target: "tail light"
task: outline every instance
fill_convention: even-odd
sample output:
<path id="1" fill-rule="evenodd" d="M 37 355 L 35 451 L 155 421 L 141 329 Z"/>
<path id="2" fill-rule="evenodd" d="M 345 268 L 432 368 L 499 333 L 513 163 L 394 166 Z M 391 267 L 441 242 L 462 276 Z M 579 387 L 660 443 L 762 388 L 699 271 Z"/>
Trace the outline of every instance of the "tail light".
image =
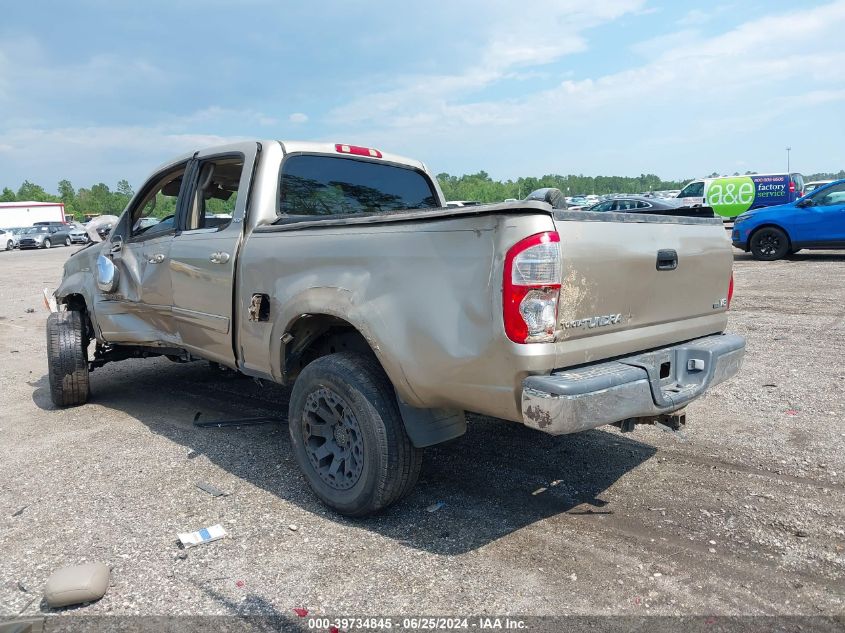
<path id="1" fill-rule="evenodd" d="M 795 183 L 794 181 L 790 181 L 789 185 L 789 189 L 790 193 L 795 193 L 796 189 Z"/>
<path id="2" fill-rule="evenodd" d="M 517 343 L 549 342 L 554 340 L 557 321 L 557 310 L 561 284 L 560 238 L 557 232 L 545 232 L 525 238 L 509 249 L 506 255 L 503 276 L 503 312 L 505 332 L 509 339 Z"/>
<path id="3" fill-rule="evenodd" d="M 358 146 L 342 144 L 336 144 L 335 148 L 338 153 L 342 153 L 375 158 L 382 158 L 383 156 L 381 152 L 376 149 Z"/>
<path id="4" fill-rule="evenodd" d="M 734 292 L 734 277 L 732 272 L 731 274 L 727 297 L 727 308 L 730 309 L 730 307 Z"/>

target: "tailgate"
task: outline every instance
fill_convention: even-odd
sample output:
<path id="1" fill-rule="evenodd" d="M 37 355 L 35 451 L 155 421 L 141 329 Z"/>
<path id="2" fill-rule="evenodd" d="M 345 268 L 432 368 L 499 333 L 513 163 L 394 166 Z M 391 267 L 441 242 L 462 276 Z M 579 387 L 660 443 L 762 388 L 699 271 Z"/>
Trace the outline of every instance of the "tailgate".
<path id="1" fill-rule="evenodd" d="M 582 350 L 584 354 L 562 358 L 559 366 L 588 362 L 671 344 L 724 330 L 726 323 L 726 304 L 733 263 L 732 251 L 721 220 L 663 216 L 559 211 L 555 213 L 555 224 L 560 237 L 562 257 L 562 282 L 557 340 L 571 343 L 563 348 L 571 351 Z"/>

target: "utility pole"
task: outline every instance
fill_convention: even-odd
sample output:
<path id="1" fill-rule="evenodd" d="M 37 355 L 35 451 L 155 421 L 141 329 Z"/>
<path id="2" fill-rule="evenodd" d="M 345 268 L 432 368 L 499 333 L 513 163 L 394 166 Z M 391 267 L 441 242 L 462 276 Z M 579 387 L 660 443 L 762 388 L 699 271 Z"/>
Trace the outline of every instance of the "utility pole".
<path id="1" fill-rule="evenodd" d="M 790 166 L 790 153 L 792 148 L 788 146 L 784 149 L 786 149 L 787 155 L 787 174 L 791 173 Z"/>

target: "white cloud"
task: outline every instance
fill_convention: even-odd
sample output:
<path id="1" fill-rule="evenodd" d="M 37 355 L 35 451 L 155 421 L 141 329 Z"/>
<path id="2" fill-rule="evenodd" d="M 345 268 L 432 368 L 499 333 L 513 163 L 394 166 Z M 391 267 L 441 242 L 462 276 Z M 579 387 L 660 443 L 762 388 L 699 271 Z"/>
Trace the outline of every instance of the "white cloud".
<path id="1" fill-rule="evenodd" d="M 309 118 L 306 114 L 299 112 L 290 114 L 288 118 L 289 122 L 295 124 L 302 124 L 308 122 Z"/>
<path id="2" fill-rule="evenodd" d="M 482 148 L 495 138 L 498 149 L 524 147 L 538 150 L 520 155 L 519 173 L 567 168 L 560 163 L 576 164 L 581 151 L 568 145 L 575 139 L 591 139 L 590 129 L 603 128 L 599 137 L 612 144 L 605 148 L 590 141 L 590 158 L 597 158 L 606 149 L 619 159 L 618 147 L 626 147 L 630 157 L 625 161 L 639 172 L 648 159 L 644 150 L 670 147 L 682 155 L 694 140 L 717 154 L 739 146 L 743 152 L 756 151 L 749 136 L 796 111 L 841 100 L 845 78 L 832 70 L 845 66 L 845 52 L 840 43 L 845 21 L 844 0 L 814 8 L 757 18 L 717 36 L 706 38 L 693 31 L 649 41 L 636 49 L 647 61 L 626 70 L 581 80 L 565 79 L 544 89 L 505 100 L 472 100 L 472 89 L 500 80 L 506 68 L 532 56 L 507 53 L 500 65 L 475 65 L 453 75 L 406 79 L 399 88 L 357 98 L 334 112 L 338 126 L 345 131 L 362 124 L 366 128 L 356 135 L 404 152 L 421 154 L 426 161 L 470 145 Z M 568 148 L 549 164 L 549 144 Z M 546 159 L 546 165 L 527 166 L 533 152 Z M 532 58 L 537 64 L 546 58 L 542 46 Z M 503 151 L 488 153 L 489 160 L 502 161 Z M 638 149 L 641 156 L 638 167 L 635 157 Z M 811 78 L 822 85 L 809 84 Z"/>
<path id="3" fill-rule="evenodd" d="M 176 156 L 199 148 L 245 140 L 241 137 L 179 132 L 167 126 L 88 126 L 44 129 L 36 128 L 18 128 L 0 133 L 0 148 L 7 147 L 11 148 L 7 154 L 14 157 L 14 170 L 21 175 L 18 179 L 2 183 L 3 186 L 16 186 L 25 178 L 33 180 L 51 190 L 60 178 L 68 178 L 77 185 L 88 186 L 94 182 L 114 183 L 124 177 L 137 186 L 159 164 Z"/>
<path id="4" fill-rule="evenodd" d="M 526 11 L 524 6 L 510 3 L 496 6 L 487 16 L 493 21 L 488 25 L 485 42 L 472 65 L 452 74 L 404 76 L 397 80 L 398 86 L 354 99 L 330 112 L 329 119 L 340 125 L 348 125 L 387 118 L 388 125 L 399 125 L 436 118 L 468 116 L 470 125 L 488 124 L 491 120 L 490 112 L 480 117 L 470 110 L 448 106 L 460 98 L 509 78 L 515 73 L 556 61 L 565 56 L 586 50 L 587 44 L 582 33 L 597 26 L 642 9 L 645 0 L 596 0 L 588 4 L 575 0 L 548 0 L 532 4 L 532 11 Z M 425 108 L 431 112 L 422 116 L 418 111 Z M 543 15 L 542 22 L 538 23 L 537 15 Z"/>
<path id="5" fill-rule="evenodd" d="M 273 126 L 278 124 L 278 119 L 253 109 L 226 108 L 215 105 L 210 105 L 185 116 L 174 117 L 171 125 L 180 125 L 184 127 L 195 127 L 199 125 L 214 126 L 236 120 L 242 123 L 255 124 L 262 126 Z"/>
<path id="6" fill-rule="evenodd" d="M 677 23 L 681 26 L 697 26 L 705 23 L 712 19 L 712 11 L 709 13 L 699 9 L 692 9 L 685 14 Z"/>

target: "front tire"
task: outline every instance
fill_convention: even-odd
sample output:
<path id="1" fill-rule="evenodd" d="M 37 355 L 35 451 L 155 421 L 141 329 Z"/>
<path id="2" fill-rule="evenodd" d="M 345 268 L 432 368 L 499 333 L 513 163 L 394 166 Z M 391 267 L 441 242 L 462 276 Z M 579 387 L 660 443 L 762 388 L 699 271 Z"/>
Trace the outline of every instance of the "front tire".
<path id="1" fill-rule="evenodd" d="M 12 240 L 8 240 L 10 241 L 7 241 L 6 248 L 7 251 L 13 250 L 14 246 L 14 242 Z"/>
<path id="2" fill-rule="evenodd" d="M 43 248 L 46 249 L 50 249 L 52 245 L 51 242 L 52 241 L 48 238 L 45 238 L 43 242 Z"/>
<path id="3" fill-rule="evenodd" d="M 81 405 L 87 401 L 89 393 L 89 377 L 87 347 L 88 340 L 85 331 L 85 324 L 81 313 L 77 311 L 51 313 L 47 321 L 47 344 L 48 370 L 51 398 L 55 405 L 61 407 Z"/>
<path id="4" fill-rule="evenodd" d="M 71 237 L 66 237 L 64 242 L 64 246 L 67 247 L 71 246 L 72 242 L 70 238 Z"/>
<path id="5" fill-rule="evenodd" d="M 405 430 L 392 385 L 375 358 L 361 353 L 343 352 L 321 357 L 306 366 L 294 384 L 289 407 L 289 427 L 295 458 L 309 485 L 322 501 L 342 514 L 350 516 L 362 516 L 382 510 L 407 495 L 416 483 L 421 467 L 423 451 L 413 446 Z"/>
<path id="6" fill-rule="evenodd" d="M 785 232 L 775 227 L 763 227 L 755 232 L 751 237 L 750 242 L 750 249 L 752 254 L 755 259 L 765 261 L 772 261 L 781 259 L 789 253 L 790 249 L 789 239 Z"/>

